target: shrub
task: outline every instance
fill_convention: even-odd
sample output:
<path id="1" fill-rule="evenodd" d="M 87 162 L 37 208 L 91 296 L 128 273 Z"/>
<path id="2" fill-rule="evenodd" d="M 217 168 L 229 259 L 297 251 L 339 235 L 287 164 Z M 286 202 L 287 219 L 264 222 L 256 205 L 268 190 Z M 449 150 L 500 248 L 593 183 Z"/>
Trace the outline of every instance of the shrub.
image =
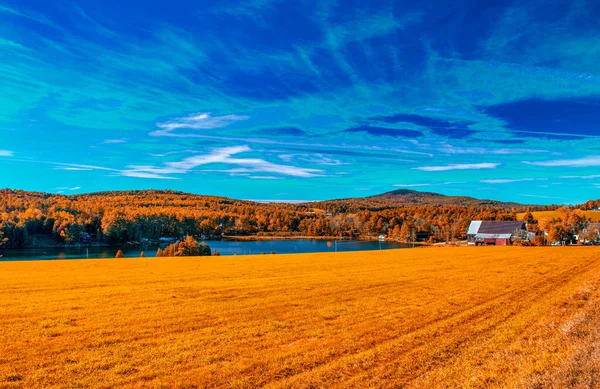
<path id="1" fill-rule="evenodd" d="M 531 241 L 531 244 L 534 246 L 543 246 L 544 244 L 544 237 L 540 235 L 537 235 L 539 236 L 535 236 Z"/>

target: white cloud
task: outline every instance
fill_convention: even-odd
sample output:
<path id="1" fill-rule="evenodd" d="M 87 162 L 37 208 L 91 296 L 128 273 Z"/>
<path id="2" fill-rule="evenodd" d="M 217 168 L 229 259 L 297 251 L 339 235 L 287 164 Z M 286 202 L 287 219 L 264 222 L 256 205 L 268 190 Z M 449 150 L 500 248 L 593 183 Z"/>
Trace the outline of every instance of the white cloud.
<path id="1" fill-rule="evenodd" d="M 478 163 L 474 164 L 453 164 L 441 166 L 426 166 L 414 168 L 412 169 L 422 171 L 435 172 L 455 170 L 469 170 L 490 169 L 494 169 L 500 165 L 499 163 Z"/>
<path id="2" fill-rule="evenodd" d="M 524 161 L 523 163 L 531 165 L 547 167 L 587 167 L 600 166 L 600 156 L 589 156 L 584 158 L 574 159 L 553 160 L 537 162 L 532 162 Z"/>
<path id="3" fill-rule="evenodd" d="M 112 176 L 121 176 L 130 177 L 145 178 L 168 179 L 176 179 L 162 175 L 142 170 L 138 171 L 129 169 L 124 170 L 99 166 L 91 165 L 74 164 L 66 163 L 57 163 L 53 162 L 54 165 L 59 165 L 56 169 L 60 170 L 77 171 L 91 171 L 96 170 L 116 172 Z M 71 190 L 75 190 L 80 188 L 76 188 L 74 189 L 68 189 Z M 148 169 L 152 169 L 152 167 L 147 167 Z"/>
<path id="4" fill-rule="evenodd" d="M 8 150 L 0 150 L 0 157 L 12 157 L 14 153 L 12 151 Z"/>
<path id="5" fill-rule="evenodd" d="M 73 191 L 81 189 L 81 188 L 80 186 L 76 186 L 74 187 L 68 188 L 69 191 Z"/>
<path id="6" fill-rule="evenodd" d="M 168 136 L 171 131 L 182 128 L 195 129 L 209 129 L 225 127 L 235 122 L 249 119 L 249 116 L 237 115 L 234 114 L 221 116 L 213 116 L 209 113 L 196 113 L 185 117 L 178 118 L 162 123 L 157 123 L 157 127 L 161 128 L 162 130 L 152 132 L 150 135 L 155 136 Z"/>
<path id="7" fill-rule="evenodd" d="M 75 171 L 91 171 L 95 169 L 86 168 L 70 167 L 62 167 L 60 168 L 55 168 L 55 170 Z"/>
<path id="8" fill-rule="evenodd" d="M 532 181 L 535 179 L 531 178 L 523 178 L 521 179 L 487 179 L 479 181 L 482 183 L 495 184 L 513 183 L 518 182 Z"/>
<path id="9" fill-rule="evenodd" d="M 149 173 L 140 171 L 130 170 L 121 170 L 118 175 L 120 176 L 131 177 L 140 178 L 161 179 L 178 179 L 178 178 L 160 175 L 158 174 Z"/>
<path id="10" fill-rule="evenodd" d="M 108 139 L 102 142 L 104 144 L 113 144 L 124 143 L 128 140 L 123 138 L 121 139 Z"/>
<path id="11" fill-rule="evenodd" d="M 600 178 L 600 175 L 584 175 L 586 176 L 580 175 L 582 176 L 560 176 L 560 178 L 565 179 L 593 179 Z"/>
<path id="12" fill-rule="evenodd" d="M 249 175 L 248 178 L 255 179 L 272 180 L 278 180 L 282 179 L 282 177 L 270 176 L 261 176 Z"/>
<path id="13" fill-rule="evenodd" d="M 52 164 L 60 166 L 56 169 L 61 170 L 98 170 L 113 171 L 117 171 L 118 169 L 109 168 L 98 166 L 93 165 L 77 164 L 67 163 L 51 162 Z"/>
<path id="14" fill-rule="evenodd" d="M 485 154 L 506 155 L 530 154 L 537 153 L 547 153 L 547 150 L 539 149 L 515 148 L 506 148 L 496 149 L 477 147 L 458 147 L 448 144 L 447 144 L 437 150 L 449 154 L 459 155 L 466 154 L 477 154 L 481 155 Z"/>
<path id="15" fill-rule="evenodd" d="M 191 156 L 180 161 L 174 162 L 166 162 L 161 167 L 150 166 L 128 165 L 125 170 L 120 171 L 120 175 L 145 178 L 165 178 L 165 175 L 172 174 L 185 174 L 197 167 L 210 164 L 218 163 L 238 166 L 238 168 L 220 171 L 232 174 L 257 173 L 272 173 L 297 177 L 310 177 L 321 176 L 325 173 L 319 169 L 304 168 L 294 166 L 277 164 L 257 158 L 235 158 L 234 155 L 252 151 L 248 146 L 233 146 L 215 149 L 208 154 Z"/>
<path id="16" fill-rule="evenodd" d="M 333 166 L 346 165 L 350 164 L 340 160 L 328 157 L 320 153 L 313 154 L 281 154 L 277 157 L 284 161 L 289 163 L 296 159 L 305 162 L 313 164 Z"/>

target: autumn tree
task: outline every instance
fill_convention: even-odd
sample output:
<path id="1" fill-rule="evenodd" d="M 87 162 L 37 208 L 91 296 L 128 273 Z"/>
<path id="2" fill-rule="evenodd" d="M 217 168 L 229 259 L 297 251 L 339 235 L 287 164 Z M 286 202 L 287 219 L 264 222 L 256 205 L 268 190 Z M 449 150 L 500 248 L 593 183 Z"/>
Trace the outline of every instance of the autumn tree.
<path id="1" fill-rule="evenodd" d="M 185 239 L 177 245 L 177 249 L 175 252 L 175 256 L 200 256 L 200 249 L 198 246 L 198 242 L 192 237 L 188 235 Z"/>
<path id="2" fill-rule="evenodd" d="M 116 254 L 116 257 L 114 258 L 123 258 L 124 256 L 124 255 L 122 251 L 123 250 L 118 250 Z"/>
<path id="3" fill-rule="evenodd" d="M 167 246 L 164 248 L 162 257 L 175 257 L 174 244 L 172 244 Z"/>
<path id="4" fill-rule="evenodd" d="M 600 239 L 600 227 L 596 224 L 591 224 L 586 227 L 583 230 L 579 235 L 579 241 L 584 242 L 592 242 L 596 241 Z"/>
<path id="5" fill-rule="evenodd" d="M 411 237 L 411 230 L 409 225 L 407 224 L 409 223 L 403 223 L 400 229 L 399 233 L 399 237 L 401 241 L 405 242 L 409 242 L 409 241 Z"/>

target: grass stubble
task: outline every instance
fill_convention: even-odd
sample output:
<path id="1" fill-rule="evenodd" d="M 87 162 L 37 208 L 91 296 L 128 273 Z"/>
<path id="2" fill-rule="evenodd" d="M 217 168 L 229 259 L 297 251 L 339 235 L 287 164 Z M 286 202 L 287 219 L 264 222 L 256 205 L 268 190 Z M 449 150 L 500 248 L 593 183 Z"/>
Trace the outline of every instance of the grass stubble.
<path id="1" fill-rule="evenodd" d="M 600 342 L 600 247 L 519 248 L 515 247 L 472 248 L 468 247 L 317 254 L 180 258 L 134 258 L 107 260 L 11 262 L 0 263 L 0 388 L 111 388 L 115 387 L 150 388 L 327 388 L 332 387 L 377 388 L 599 388 Z"/>

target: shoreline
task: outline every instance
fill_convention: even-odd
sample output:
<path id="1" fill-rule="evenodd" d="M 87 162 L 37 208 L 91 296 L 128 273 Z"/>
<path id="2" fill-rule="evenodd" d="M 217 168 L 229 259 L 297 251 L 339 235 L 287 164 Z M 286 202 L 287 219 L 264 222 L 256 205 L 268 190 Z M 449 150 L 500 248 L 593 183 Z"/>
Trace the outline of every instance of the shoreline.
<path id="1" fill-rule="evenodd" d="M 363 242 L 375 242 L 379 241 L 378 237 L 360 237 L 352 239 L 340 239 L 340 237 L 330 236 L 280 236 L 258 235 L 239 236 L 235 235 L 224 235 L 217 239 L 196 239 L 200 242 L 240 242 L 263 241 L 280 241 L 303 240 L 309 240 L 338 242 L 342 241 Z M 107 243 L 81 244 L 74 244 L 36 245 L 18 248 L 12 247 L 4 247 L 0 248 L 0 253 L 5 250 L 21 250 L 56 249 L 70 249 L 99 248 L 122 247 L 135 247 L 160 246 L 167 243 L 141 243 L 138 242 L 134 243 L 113 244 Z M 402 242 L 390 239 L 386 239 L 381 242 L 403 244 L 419 246 L 428 246 L 432 244 L 426 242 Z M 437 245 L 442 244 L 447 246 L 447 243 L 437 243 Z"/>

